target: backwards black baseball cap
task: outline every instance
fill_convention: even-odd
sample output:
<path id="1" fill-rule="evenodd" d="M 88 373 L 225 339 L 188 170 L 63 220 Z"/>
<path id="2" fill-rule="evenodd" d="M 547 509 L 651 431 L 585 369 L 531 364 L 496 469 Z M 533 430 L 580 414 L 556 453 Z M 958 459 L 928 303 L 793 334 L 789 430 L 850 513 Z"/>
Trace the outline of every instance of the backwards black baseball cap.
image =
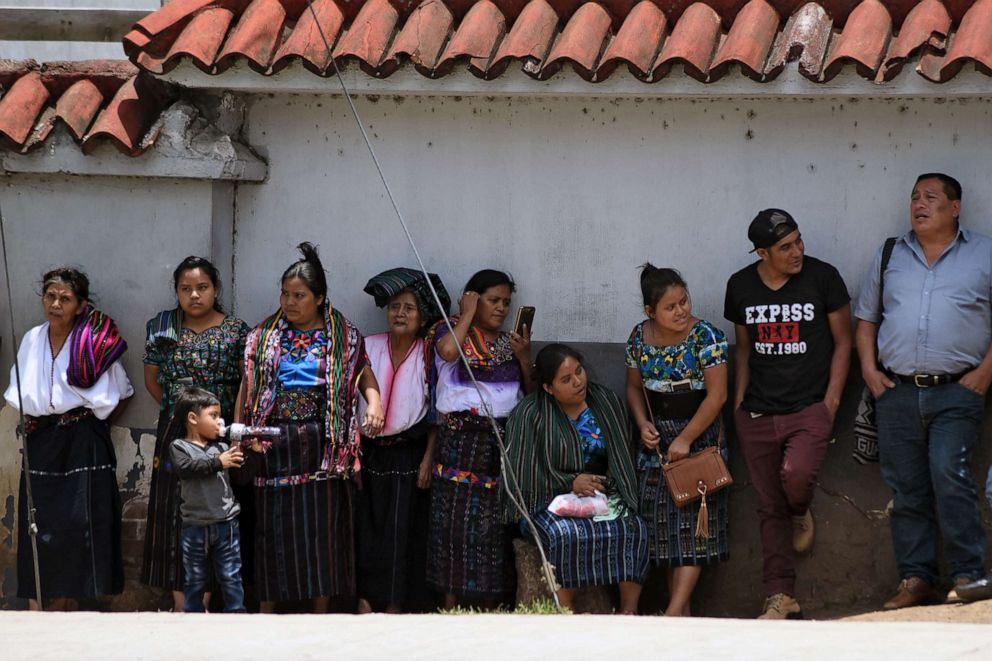
<path id="1" fill-rule="evenodd" d="M 759 212 L 752 221 L 748 230 L 748 238 L 753 244 L 755 248 L 749 252 L 754 252 L 758 249 L 771 247 L 785 237 L 798 229 L 797 223 L 789 213 L 781 209 L 769 208 Z"/>

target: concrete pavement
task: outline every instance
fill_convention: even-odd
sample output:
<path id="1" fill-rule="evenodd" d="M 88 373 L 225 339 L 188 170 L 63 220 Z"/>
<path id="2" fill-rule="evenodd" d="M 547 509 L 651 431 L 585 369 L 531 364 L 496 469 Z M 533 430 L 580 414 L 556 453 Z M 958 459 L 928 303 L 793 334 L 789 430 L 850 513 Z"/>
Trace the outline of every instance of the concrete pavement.
<path id="1" fill-rule="evenodd" d="M 986 661 L 992 657 L 992 625 L 961 624 L 850 622 L 767 622 L 727 619 L 666 619 L 662 617 L 503 615 L 323 615 L 178 615 L 167 613 L 52 613 L 0 612 L 0 655 L 5 661 L 83 659 L 326 659 L 541 659 L 588 660 L 654 658 L 698 660 L 703 659 L 841 659 L 845 661 L 891 659 L 970 659 Z"/>

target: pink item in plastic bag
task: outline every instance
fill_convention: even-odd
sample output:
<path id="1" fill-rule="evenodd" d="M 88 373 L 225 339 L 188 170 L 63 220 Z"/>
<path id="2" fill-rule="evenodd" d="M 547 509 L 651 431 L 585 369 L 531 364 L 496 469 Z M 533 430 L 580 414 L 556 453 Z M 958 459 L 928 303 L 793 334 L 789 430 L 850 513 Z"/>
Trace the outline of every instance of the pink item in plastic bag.
<path id="1" fill-rule="evenodd" d="M 555 497 L 548 506 L 548 511 L 559 516 L 582 518 L 591 518 L 596 516 L 609 514 L 609 506 L 607 498 L 603 493 L 596 491 L 594 496 L 589 497 L 579 496 L 573 493 L 562 494 Z"/>

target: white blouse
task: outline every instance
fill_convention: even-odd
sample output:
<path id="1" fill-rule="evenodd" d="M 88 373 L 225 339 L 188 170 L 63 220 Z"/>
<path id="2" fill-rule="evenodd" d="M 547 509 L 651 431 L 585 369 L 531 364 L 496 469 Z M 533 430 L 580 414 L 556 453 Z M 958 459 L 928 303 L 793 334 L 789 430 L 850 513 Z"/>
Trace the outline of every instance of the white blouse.
<path id="1" fill-rule="evenodd" d="M 67 339 L 55 360 L 52 360 L 48 333 L 49 323 L 47 322 L 28 331 L 23 338 L 18 353 L 22 389 L 21 396 L 24 408 L 24 414 L 37 417 L 55 414 L 61 414 L 80 407 L 91 409 L 96 417 L 102 420 L 106 420 L 122 400 L 131 397 L 134 391 L 125 371 L 119 360 L 114 362 L 91 388 L 78 388 L 68 384 L 67 375 L 69 360 L 69 343 Z M 18 408 L 17 382 L 13 365 L 10 374 L 10 384 L 4 396 L 8 404 L 14 408 Z"/>
<path id="2" fill-rule="evenodd" d="M 485 409 L 474 386 L 470 380 L 463 381 L 459 373 L 459 359 L 451 362 L 444 361 L 435 351 L 435 360 L 438 371 L 436 399 L 436 408 L 439 413 L 469 412 L 481 416 L 485 415 Z M 522 384 L 516 382 L 479 382 L 479 389 L 491 408 L 492 414 L 495 418 L 506 418 L 523 396 Z"/>
<path id="3" fill-rule="evenodd" d="M 394 370 L 390 353 L 388 332 L 365 337 L 366 350 L 374 373 L 378 382 L 385 415 L 385 423 L 380 435 L 385 436 L 397 434 L 410 428 L 424 418 L 429 407 L 425 373 L 426 369 L 424 357 L 425 345 L 423 339 L 417 339 L 411 347 L 401 364 Z M 360 420 L 367 406 L 364 400 L 360 400 Z"/>

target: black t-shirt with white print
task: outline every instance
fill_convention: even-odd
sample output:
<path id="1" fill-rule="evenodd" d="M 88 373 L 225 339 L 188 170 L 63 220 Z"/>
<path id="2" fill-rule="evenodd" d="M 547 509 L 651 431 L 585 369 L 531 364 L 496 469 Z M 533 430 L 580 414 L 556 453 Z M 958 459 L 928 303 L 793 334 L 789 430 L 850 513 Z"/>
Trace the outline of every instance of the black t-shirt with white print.
<path id="1" fill-rule="evenodd" d="M 778 414 L 795 412 L 823 399 L 828 383 L 834 344 L 827 315 L 840 309 L 851 301 L 846 286 L 837 270 L 832 265 L 806 255 L 801 272 L 794 275 L 777 291 L 766 286 L 758 274 L 756 262 L 732 275 L 727 284 L 724 317 L 732 323 L 746 326 L 750 340 L 749 366 L 750 376 L 742 407 L 751 413 Z"/>

